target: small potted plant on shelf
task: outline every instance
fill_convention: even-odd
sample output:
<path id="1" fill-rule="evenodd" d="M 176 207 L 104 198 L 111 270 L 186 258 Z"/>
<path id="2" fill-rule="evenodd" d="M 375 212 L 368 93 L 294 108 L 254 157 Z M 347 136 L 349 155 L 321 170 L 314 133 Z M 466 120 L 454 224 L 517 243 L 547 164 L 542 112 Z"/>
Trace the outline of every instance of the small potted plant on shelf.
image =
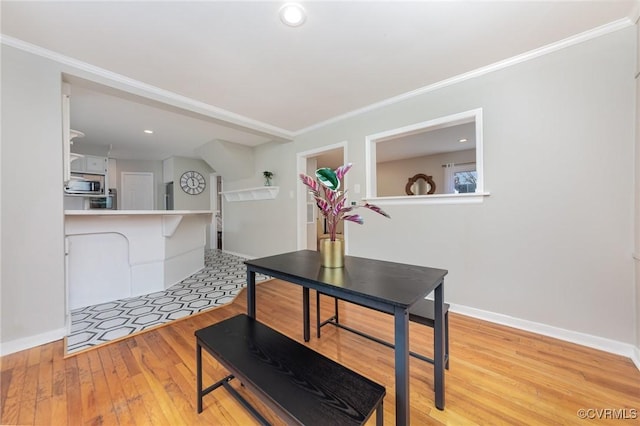
<path id="1" fill-rule="evenodd" d="M 348 205 L 346 195 L 347 190 L 339 191 L 342 179 L 353 165 L 348 163 L 333 170 L 329 168 L 320 168 L 315 171 L 316 180 L 305 174 L 300 174 L 300 179 L 310 190 L 320 211 L 326 219 L 329 238 L 321 239 L 319 243 L 322 266 L 333 268 L 339 268 L 344 266 L 344 242 L 337 238 L 337 229 L 339 222 L 343 220 L 363 224 L 365 220 L 358 214 L 347 214 L 360 207 L 364 207 L 389 218 L 391 217 L 377 206 L 368 203 L 360 204 L 353 203 Z"/>
<path id="2" fill-rule="evenodd" d="M 271 179 L 273 178 L 274 174 L 273 172 L 269 171 L 263 171 L 263 175 L 265 179 L 265 186 L 271 186 Z"/>

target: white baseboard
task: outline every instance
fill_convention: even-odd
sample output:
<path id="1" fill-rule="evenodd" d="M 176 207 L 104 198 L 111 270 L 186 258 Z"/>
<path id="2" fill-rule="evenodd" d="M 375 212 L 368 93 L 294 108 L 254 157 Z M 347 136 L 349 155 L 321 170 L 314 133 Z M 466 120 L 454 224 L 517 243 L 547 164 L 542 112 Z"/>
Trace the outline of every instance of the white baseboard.
<path id="1" fill-rule="evenodd" d="M 631 344 L 621 342 L 584 333 L 564 329 L 505 315 L 477 309 L 462 305 L 457 305 L 451 304 L 450 311 L 483 320 L 519 329 L 551 337 L 630 358 L 640 370 L 640 349 Z"/>
<path id="2" fill-rule="evenodd" d="M 631 358 L 631 359 L 639 370 L 640 370 L 640 349 L 639 347 L 635 347 L 633 350 L 633 354 Z"/>
<path id="3" fill-rule="evenodd" d="M 254 259 L 257 257 L 231 251 L 225 250 L 221 250 L 225 253 L 240 257 L 247 259 Z"/>
<path id="4" fill-rule="evenodd" d="M 66 334 L 66 328 L 59 328 L 61 329 L 52 330 L 47 332 L 32 336 L 21 338 L 6 342 L 0 344 L 0 356 L 6 355 L 48 343 L 53 341 L 62 339 Z"/>

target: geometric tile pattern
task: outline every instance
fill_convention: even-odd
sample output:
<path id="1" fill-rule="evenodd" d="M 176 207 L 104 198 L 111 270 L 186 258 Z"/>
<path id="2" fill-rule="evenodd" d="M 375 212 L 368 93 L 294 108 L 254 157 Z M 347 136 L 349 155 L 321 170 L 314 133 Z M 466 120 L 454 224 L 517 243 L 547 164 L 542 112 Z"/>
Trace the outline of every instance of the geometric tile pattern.
<path id="1" fill-rule="evenodd" d="M 205 267 L 191 276 L 163 291 L 76 309 L 71 311 L 71 332 L 67 339 L 67 354 L 83 350 L 155 326 L 202 311 L 209 308 L 230 303 L 246 284 L 246 266 L 243 262 L 247 259 L 216 250 L 205 250 Z M 256 282 L 270 278 L 256 273 Z"/>

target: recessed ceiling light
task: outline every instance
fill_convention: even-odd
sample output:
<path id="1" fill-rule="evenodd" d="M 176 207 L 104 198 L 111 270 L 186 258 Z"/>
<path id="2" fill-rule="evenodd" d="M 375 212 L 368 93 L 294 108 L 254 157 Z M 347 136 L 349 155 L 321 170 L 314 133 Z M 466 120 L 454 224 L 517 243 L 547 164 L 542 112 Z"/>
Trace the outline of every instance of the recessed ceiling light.
<path id="1" fill-rule="evenodd" d="M 147 129 L 143 131 L 145 132 L 144 133 L 148 134 L 152 134 L 154 133 L 153 130 Z"/>
<path id="2" fill-rule="evenodd" d="M 458 141 L 461 143 L 463 143 L 468 141 L 468 139 L 464 138 L 463 138 Z"/>
<path id="3" fill-rule="evenodd" d="M 281 21 L 285 24 L 289 26 L 296 27 L 301 25 L 305 22 L 306 16 L 305 10 L 300 4 L 296 3 L 286 3 L 280 8 L 279 13 Z"/>

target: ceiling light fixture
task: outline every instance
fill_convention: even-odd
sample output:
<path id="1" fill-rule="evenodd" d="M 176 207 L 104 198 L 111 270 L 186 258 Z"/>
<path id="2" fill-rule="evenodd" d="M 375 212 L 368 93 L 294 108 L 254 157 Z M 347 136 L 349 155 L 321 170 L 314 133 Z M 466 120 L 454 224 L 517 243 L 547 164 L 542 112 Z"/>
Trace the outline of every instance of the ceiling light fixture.
<path id="1" fill-rule="evenodd" d="M 148 134 L 152 134 L 154 133 L 153 130 L 147 129 L 143 131 L 145 132 L 144 133 Z"/>
<path id="2" fill-rule="evenodd" d="M 458 141 L 461 143 L 463 143 L 468 141 L 468 139 L 464 138 L 463 138 Z"/>
<path id="3" fill-rule="evenodd" d="M 280 18 L 283 23 L 287 25 L 292 27 L 296 27 L 301 25 L 305 22 L 306 18 L 306 14 L 304 8 L 300 4 L 296 3 L 286 3 L 280 8 L 279 13 Z"/>

